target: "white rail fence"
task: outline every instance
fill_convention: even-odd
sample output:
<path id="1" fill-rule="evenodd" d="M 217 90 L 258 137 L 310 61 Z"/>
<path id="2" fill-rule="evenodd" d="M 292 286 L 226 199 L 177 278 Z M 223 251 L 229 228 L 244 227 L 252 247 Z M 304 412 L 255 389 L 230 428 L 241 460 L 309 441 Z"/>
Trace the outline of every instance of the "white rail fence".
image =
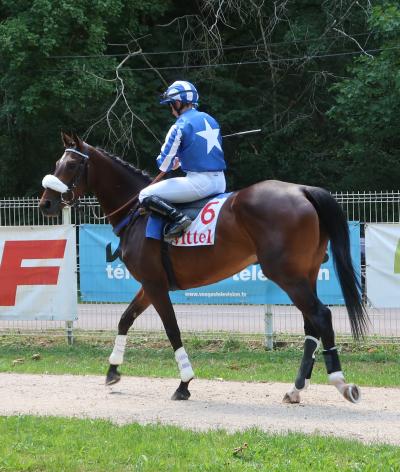
<path id="1" fill-rule="evenodd" d="M 175 305 L 178 321 L 182 332 L 190 332 L 200 336 L 216 337 L 226 333 L 249 337 L 265 337 L 267 346 L 272 346 L 272 340 L 290 336 L 303 335 L 303 323 L 302 316 L 294 306 L 278 305 L 203 305 Z M 101 210 L 94 198 L 82 199 L 83 207 L 64 210 L 63 214 L 56 218 L 46 218 L 39 211 L 37 198 L 2 198 L 0 202 L 0 226 L 27 226 L 56 225 L 71 221 L 78 228 L 81 223 L 100 224 L 94 215 L 102 215 Z M 332 194 L 345 210 L 348 220 L 361 222 L 361 241 L 363 241 L 365 223 L 400 223 L 400 191 L 386 192 L 340 192 Z M 78 320 L 73 323 L 74 335 L 102 335 L 113 336 L 120 318 L 127 304 L 121 303 L 91 303 L 79 302 L 78 307 Z M 367 306 L 371 322 L 369 335 L 383 341 L 393 341 L 400 338 L 400 309 L 377 309 Z M 43 333 L 62 334 L 65 329 L 65 321 L 6 321 L 0 319 L 0 334 L 22 334 Z M 133 327 L 136 332 L 155 333 L 163 332 L 163 327 L 155 310 L 150 306 L 135 322 Z M 351 332 L 345 307 L 332 305 L 333 320 L 336 333 L 340 336 L 348 336 Z M 362 256 L 362 275 L 365 276 L 365 263 Z M 73 336 L 70 322 L 67 327 L 69 336 Z"/>

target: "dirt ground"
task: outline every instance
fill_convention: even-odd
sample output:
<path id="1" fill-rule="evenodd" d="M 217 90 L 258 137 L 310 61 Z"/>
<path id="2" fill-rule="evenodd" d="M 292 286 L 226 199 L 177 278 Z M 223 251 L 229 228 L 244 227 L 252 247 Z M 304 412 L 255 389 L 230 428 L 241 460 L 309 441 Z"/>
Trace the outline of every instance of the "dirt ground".
<path id="1" fill-rule="evenodd" d="M 0 374 L 0 416 L 25 414 L 107 419 L 118 424 L 137 422 L 142 424 L 157 423 L 174 425 L 195 430 L 224 429 L 231 432 L 256 427 L 267 432 L 280 432 L 295 431 L 345 437 L 368 443 L 374 442 L 387 443 L 400 446 L 400 388 L 361 388 L 362 398 L 360 403 L 355 405 L 348 402 L 330 385 L 313 385 L 302 396 L 302 402 L 298 405 L 282 404 L 282 398 L 291 385 L 280 383 L 253 383 L 195 379 L 190 386 L 192 396 L 189 401 L 171 401 L 170 397 L 179 384 L 178 379 L 123 377 L 120 383 L 112 387 L 104 387 L 104 377 L 91 376 L 8 374 Z"/>

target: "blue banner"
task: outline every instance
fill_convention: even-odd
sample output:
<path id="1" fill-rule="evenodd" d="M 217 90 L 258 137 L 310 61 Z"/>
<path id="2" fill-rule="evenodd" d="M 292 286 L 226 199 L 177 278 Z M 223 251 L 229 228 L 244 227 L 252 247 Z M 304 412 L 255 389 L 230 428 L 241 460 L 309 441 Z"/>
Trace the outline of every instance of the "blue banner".
<path id="1" fill-rule="evenodd" d="M 130 302 L 141 285 L 133 279 L 122 262 L 117 256 L 117 251 L 119 240 L 113 233 L 110 225 L 81 225 L 79 229 L 80 285 L 82 301 L 93 302 Z M 291 304 L 289 297 L 273 282 L 265 278 L 259 265 L 252 265 L 231 277 L 217 283 L 194 289 L 170 292 L 172 303 L 192 304 Z M 329 259 L 320 268 L 317 287 L 319 297 L 323 303 L 331 305 L 340 305 L 345 303 L 334 268 L 330 248 L 328 248 Z M 350 237 L 352 260 L 357 273 L 361 272 L 360 229 L 359 222 L 349 222 Z"/>

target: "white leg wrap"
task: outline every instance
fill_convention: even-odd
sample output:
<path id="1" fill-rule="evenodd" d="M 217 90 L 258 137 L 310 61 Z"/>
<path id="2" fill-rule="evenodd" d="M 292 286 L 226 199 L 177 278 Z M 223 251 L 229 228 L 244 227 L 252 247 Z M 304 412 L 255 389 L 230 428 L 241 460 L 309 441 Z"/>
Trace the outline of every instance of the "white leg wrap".
<path id="1" fill-rule="evenodd" d="M 120 365 L 123 363 L 123 359 L 127 340 L 127 336 L 125 335 L 117 335 L 115 341 L 114 347 L 112 352 L 109 358 L 109 363 L 112 365 Z"/>
<path id="2" fill-rule="evenodd" d="M 297 389 L 295 385 L 293 385 L 293 387 L 287 392 L 289 395 L 293 395 L 298 393 L 302 390 Z"/>
<path id="3" fill-rule="evenodd" d="M 309 388 L 310 384 L 310 379 L 305 379 L 305 384 L 302 390 L 305 390 Z"/>
<path id="4" fill-rule="evenodd" d="M 187 354 L 183 346 L 175 351 L 175 357 L 180 373 L 181 379 L 183 382 L 187 382 L 192 379 L 194 378 L 194 372 L 193 370 Z"/>
<path id="5" fill-rule="evenodd" d="M 338 371 L 332 373 L 328 375 L 328 377 L 330 384 L 334 385 L 341 394 L 343 394 L 346 387 L 346 385 L 343 372 L 342 371 Z"/>
<path id="6" fill-rule="evenodd" d="M 305 384 L 303 388 L 299 389 L 294 385 L 293 386 L 291 390 L 287 393 L 291 395 L 296 394 L 302 391 L 304 391 L 308 389 L 310 385 L 310 379 L 305 379 Z"/>

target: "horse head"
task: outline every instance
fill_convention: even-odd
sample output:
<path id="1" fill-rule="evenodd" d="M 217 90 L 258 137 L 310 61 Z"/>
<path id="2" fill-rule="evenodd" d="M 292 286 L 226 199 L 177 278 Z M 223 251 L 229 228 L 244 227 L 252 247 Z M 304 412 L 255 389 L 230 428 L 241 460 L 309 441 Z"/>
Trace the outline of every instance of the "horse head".
<path id="1" fill-rule="evenodd" d="M 89 148 L 75 133 L 71 137 L 62 131 L 61 135 L 64 147 L 64 153 L 56 163 L 54 174 L 46 175 L 43 179 L 42 184 L 45 190 L 40 199 L 39 206 L 44 215 L 49 216 L 56 216 L 64 206 L 75 204 L 79 198 L 87 192 L 87 165 L 89 157 L 88 152 Z"/>

